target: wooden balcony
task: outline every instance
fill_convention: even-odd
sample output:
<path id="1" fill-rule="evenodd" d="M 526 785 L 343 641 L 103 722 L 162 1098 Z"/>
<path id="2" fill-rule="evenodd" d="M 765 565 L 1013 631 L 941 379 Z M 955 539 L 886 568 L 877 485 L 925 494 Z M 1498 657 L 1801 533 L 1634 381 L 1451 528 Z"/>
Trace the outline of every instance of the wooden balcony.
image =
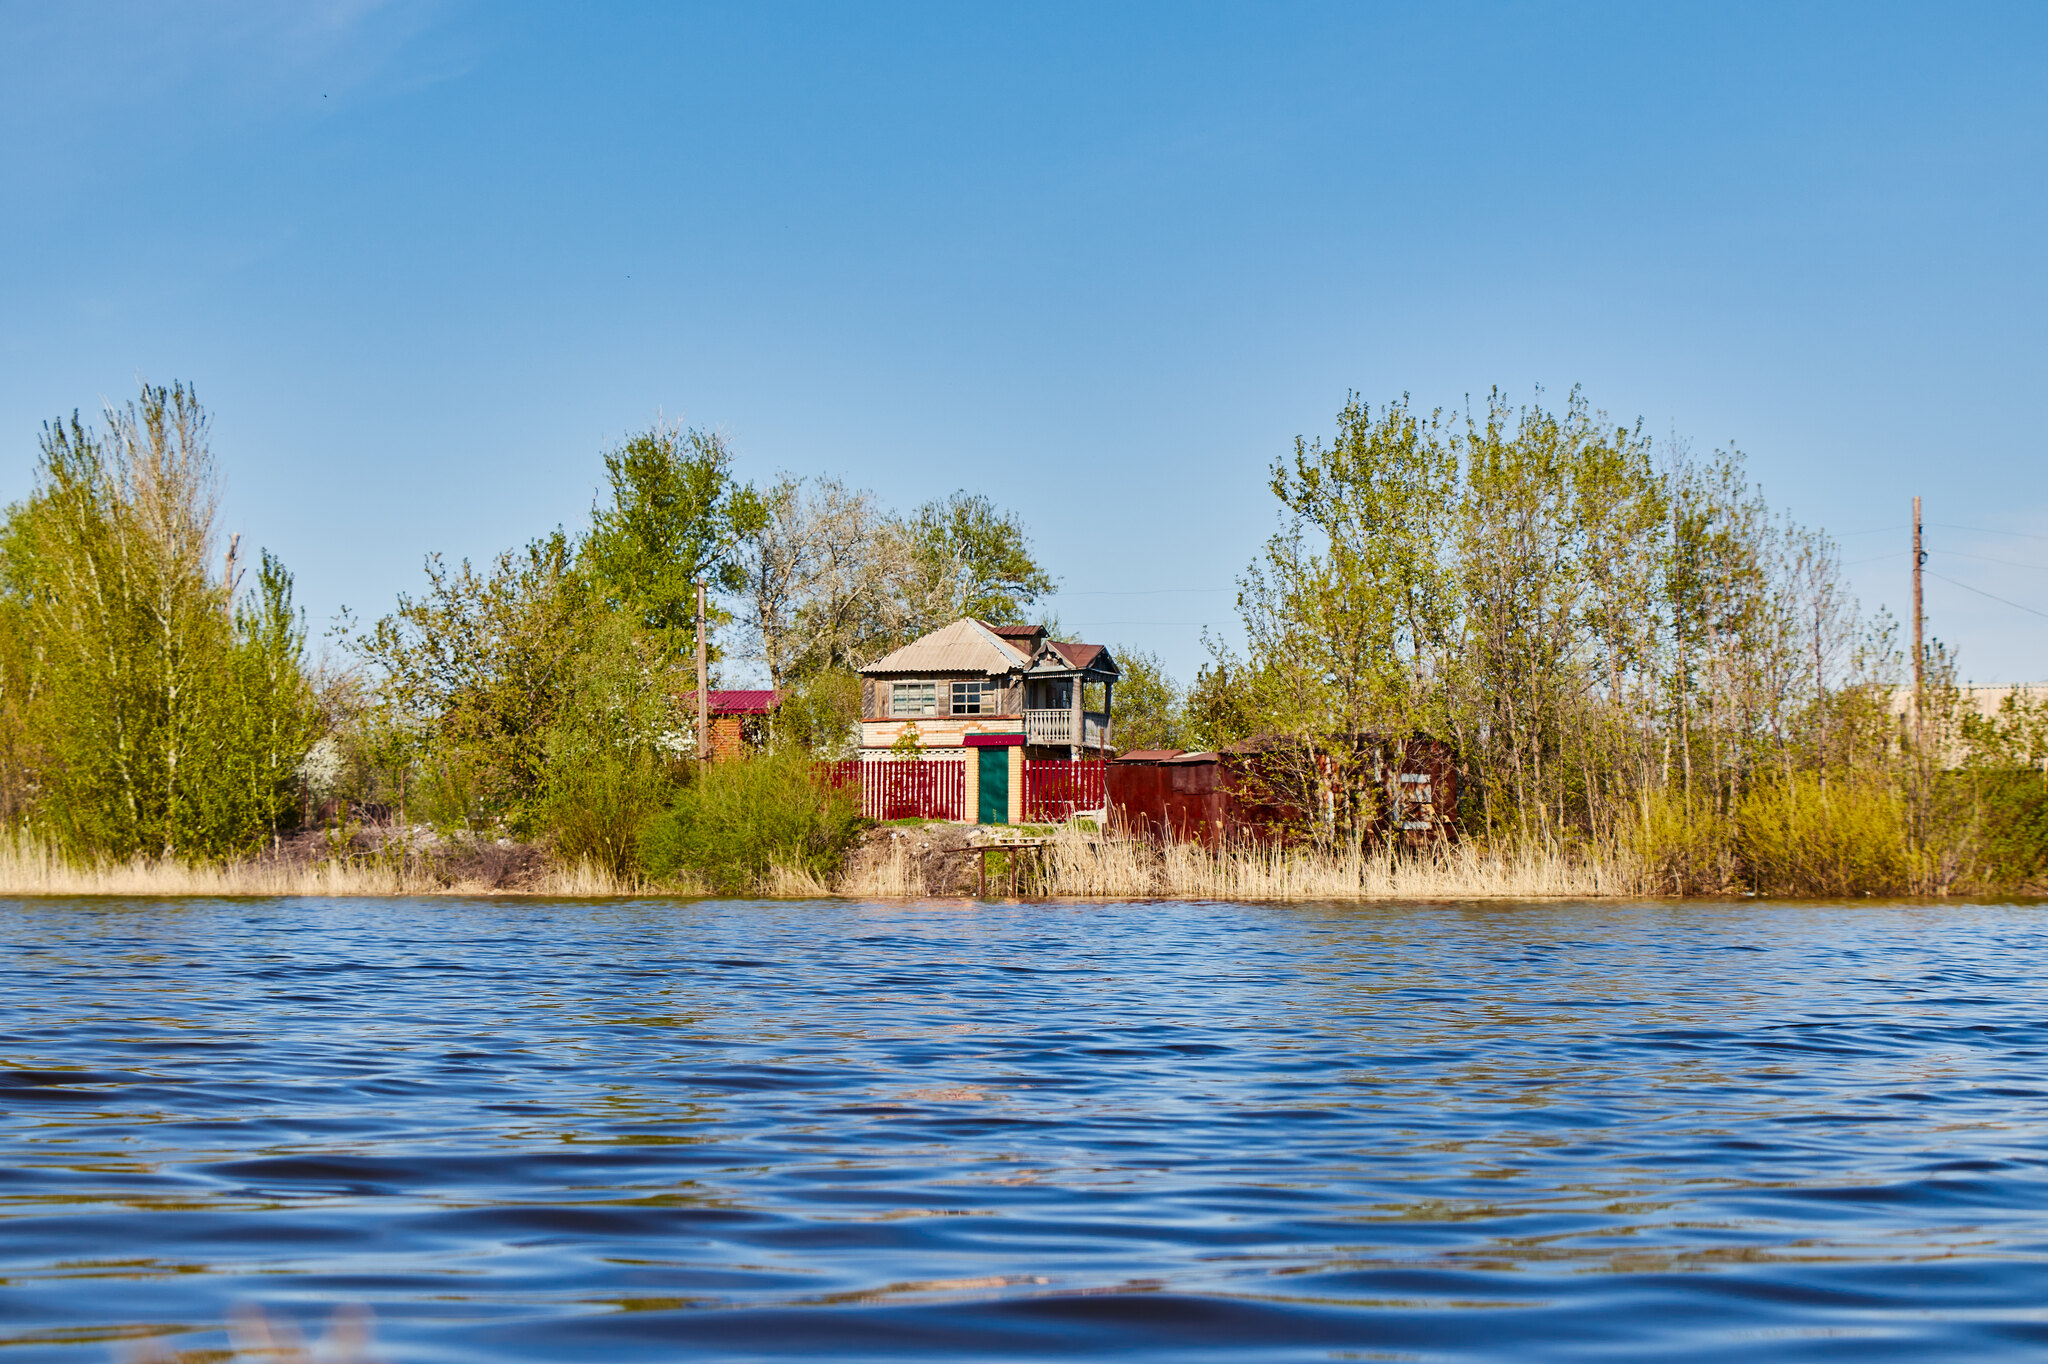
<path id="1" fill-rule="evenodd" d="M 1026 741 L 1028 745 L 1101 747 L 1109 716 L 1100 712 L 1081 712 L 1082 732 L 1077 741 L 1074 731 L 1075 713 L 1068 709 L 1046 710 L 1027 710 L 1023 711 Z"/>

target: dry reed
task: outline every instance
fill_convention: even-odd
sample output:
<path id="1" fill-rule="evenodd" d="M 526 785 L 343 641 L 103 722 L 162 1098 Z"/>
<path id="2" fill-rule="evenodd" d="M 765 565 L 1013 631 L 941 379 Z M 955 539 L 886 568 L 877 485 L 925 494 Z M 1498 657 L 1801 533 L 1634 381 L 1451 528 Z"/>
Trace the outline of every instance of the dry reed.
<path id="1" fill-rule="evenodd" d="M 1050 894 L 1108 898 L 1192 898 L 1246 900 L 1512 898 L 1607 896 L 1639 893 L 1642 879 L 1626 856 L 1570 856 L 1537 848 L 1503 849 L 1463 843 L 1409 851 L 1357 847 L 1332 851 L 1240 844 L 1211 848 L 1198 843 L 1155 844 L 1144 840 L 1096 836 L 1068 826 L 1055 830 L 1049 852 Z"/>
<path id="2" fill-rule="evenodd" d="M 139 857 L 122 861 L 76 865 L 24 832 L 0 832 L 0 895 L 243 896 L 376 896 L 507 893 L 479 881 L 444 878 L 422 859 L 404 855 L 338 858 L 301 863 L 258 861 L 206 864 Z M 581 862 L 547 870 L 536 884 L 520 888 L 516 893 L 568 897 L 594 897 L 632 894 L 641 887 L 596 864 Z"/>
<path id="3" fill-rule="evenodd" d="M 891 838 L 883 849 L 871 849 L 864 855 L 858 852 L 849 861 L 834 889 L 841 896 L 864 899 L 906 899 L 923 897 L 927 892 L 922 865 L 903 840 Z"/>
<path id="4" fill-rule="evenodd" d="M 1362 848 L 1330 852 L 1243 844 L 1212 849 L 1197 843 L 1159 843 L 1099 835 L 1063 825 L 1052 833 L 1044 893 L 1089 898 L 1184 898 L 1248 900 L 1531 898 L 1644 894 L 1644 878 L 1629 854 L 1571 856 L 1539 849 L 1504 849 L 1465 844 L 1402 853 Z M 358 896 L 506 894 L 480 882 L 444 880 L 417 858 L 338 859 L 302 864 L 255 862 L 203 866 L 150 858 L 77 867 L 45 846 L 18 833 L 0 835 L 0 895 L 261 896 Z M 929 894 L 920 860 L 903 840 L 890 840 L 853 857 L 834 885 L 798 868 L 774 866 L 761 890 L 768 895 L 796 898 L 916 899 Z M 644 893 L 653 888 L 588 861 L 548 869 L 537 881 L 511 894 L 595 899 Z M 662 886 L 664 894 L 702 894 L 702 886 L 677 883 Z"/>

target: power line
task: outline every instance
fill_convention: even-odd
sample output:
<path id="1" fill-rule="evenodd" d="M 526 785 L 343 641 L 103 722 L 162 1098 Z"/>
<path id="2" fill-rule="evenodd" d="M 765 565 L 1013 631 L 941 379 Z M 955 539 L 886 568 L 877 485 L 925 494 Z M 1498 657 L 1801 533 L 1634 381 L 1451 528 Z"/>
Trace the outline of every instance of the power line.
<path id="1" fill-rule="evenodd" d="M 1953 529 L 1975 533 L 1999 535 L 2040 540 L 2048 540 L 2048 535 L 2002 530 L 1990 528 L 1965 526 L 1946 523 L 1926 523 L 1944 529 Z"/>
<path id="2" fill-rule="evenodd" d="M 2048 613 L 2003 598 L 1929 570 L 1923 570 L 1930 576 L 2006 605 L 2043 618 L 2048 620 Z"/>
<path id="3" fill-rule="evenodd" d="M 1984 562 L 2027 569 L 2048 570 L 2048 565 L 2030 564 L 1969 554 L 1957 551 L 1941 551 L 1945 556 L 1965 558 Z"/>
<path id="4" fill-rule="evenodd" d="M 1883 554 L 1845 563 L 1840 566 L 1844 568 L 1876 562 L 1882 560 L 1895 558 L 1912 552 L 1908 550 L 1902 549 Z"/>
<path id="5" fill-rule="evenodd" d="M 1152 595 L 1217 593 L 1233 591 L 1233 588 L 1190 588 L 1168 589 L 1056 591 L 1047 595 L 1058 597 L 1071 596 L 1116 595 Z"/>

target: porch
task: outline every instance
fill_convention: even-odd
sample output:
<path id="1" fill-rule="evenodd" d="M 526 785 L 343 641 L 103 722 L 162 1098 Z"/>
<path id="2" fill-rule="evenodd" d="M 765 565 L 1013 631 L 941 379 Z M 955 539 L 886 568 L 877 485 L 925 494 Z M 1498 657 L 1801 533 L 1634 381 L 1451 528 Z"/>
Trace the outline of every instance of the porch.
<path id="1" fill-rule="evenodd" d="M 1108 730 L 1109 714 L 1101 711 L 1077 711 L 1070 708 L 1056 709 L 1028 709 L 1023 712 L 1025 740 L 1029 746 L 1053 746 L 1091 748 L 1102 748 Z M 1077 719 L 1079 723 L 1079 738 L 1075 737 Z"/>

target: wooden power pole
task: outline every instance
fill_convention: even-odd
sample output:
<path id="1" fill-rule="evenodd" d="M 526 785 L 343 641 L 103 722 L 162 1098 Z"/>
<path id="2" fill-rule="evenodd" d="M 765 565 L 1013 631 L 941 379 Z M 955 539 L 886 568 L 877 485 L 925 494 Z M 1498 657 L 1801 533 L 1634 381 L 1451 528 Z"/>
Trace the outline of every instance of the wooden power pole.
<path id="1" fill-rule="evenodd" d="M 710 759 L 710 737 L 708 727 L 708 672 L 705 609 L 705 588 L 702 579 L 696 582 L 696 652 L 697 746 L 700 763 L 708 763 Z"/>
<path id="2" fill-rule="evenodd" d="M 1912 549 L 1913 553 L 1912 582 L 1912 622 L 1914 733 L 1916 747 L 1922 743 L 1924 665 L 1922 571 L 1926 556 L 1923 548 L 1921 498 L 1916 495 L 1913 499 Z"/>

